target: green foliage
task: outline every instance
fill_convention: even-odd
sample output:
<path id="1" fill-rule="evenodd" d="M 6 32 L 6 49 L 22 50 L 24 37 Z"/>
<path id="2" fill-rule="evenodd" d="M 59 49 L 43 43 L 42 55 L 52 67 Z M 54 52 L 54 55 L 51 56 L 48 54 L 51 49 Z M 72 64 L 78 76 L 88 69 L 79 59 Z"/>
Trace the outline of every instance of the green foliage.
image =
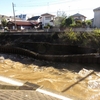
<path id="1" fill-rule="evenodd" d="M 65 18 L 67 17 L 63 16 L 61 17 L 57 17 L 54 22 L 55 26 L 58 27 L 64 27 L 65 22 Z"/>
<path id="2" fill-rule="evenodd" d="M 94 35 L 96 36 L 100 36 L 100 29 L 97 29 L 97 28 L 93 30 Z"/>
<path id="3" fill-rule="evenodd" d="M 70 27 L 74 28 L 75 26 L 76 28 L 76 23 L 72 23 L 74 24 L 70 24 Z"/>
<path id="4" fill-rule="evenodd" d="M 86 20 L 87 25 L 91 25 L 92 23 L 92 21 L 90 20 Z"/>
<path id="5" fill-rule="evenodd" d="M 44 28 L 49 29 L 53 28 L 53 26 L 49 24 L 48 23 L 45 27 L 44 25 Z"/>
<path id="6" fill-rule="evenodd" d="M 84 26 L 85 28 L 87 24 L 84 20 L 82 23 L 83 28 Z"/>
<path id="7" fill-rule="evenodd" d="M 82 27 L 82 21 L 80 20 L 76 20 L 75 22 L 77 27 Z"/>
<path id="8" fill-rule="evenodd" d="M 7 22 L 6 19 L 3 18 L 1 21 L 3 27 L 6 27 L 7 26 Z"/>
<path id="9" fill-rule="evenodd" d="M 73 32 L 71 28 L 69 32 L 66 32 L 66 34 L 70 40 L 75 41 L 76 41 L 77 37 L 76 38 L 76 33 L 74 31 Z"/>
<path id="10" fill-rule="evenodd" d="M 66 18 L 66 16 L 62 17 L 58 17 L 55 21 L 55 26 L 59 26 L 61 28 L 69 27 L 73 22 L 73 18 L 71 17 Z"/>
<path id="11" fill-rule="evenodd" d="M 82 21 L 80 20 L 76 20 L 75 23 L 78 24 L 82 24 Z"/>
<path id="12" fill-rule="evenodd" d="M 66 27 L 66 19 L 64 18 L 63 17 L 60 27 Z"/>
<path id="13" fill-rule="evenodd" d="M 49 27 L 45 26 L 43 27 L 47 29 Z"/>
<path id="14" fill-rule="evenodd" d="M 69 42 L 69 44 L 75 44 L 75 43 L 77 40 L 77 35 L 71 28 L 70 30 L 65 32 L 66 33 L 59 34 L 59 38 L 63 41 L 61 42 Z"/>
<path id="15" fill-rule="evenodd" d="M 73 22 L 73 18 L 71 17 L 68 18 L 64 21 L 66 21 L 65 25 L 66 23 L 66 26 L 70 26 Z"/>
<path id="16" fill-rule="evenodd" d="M 100 29 L 96 29 L 92 32 L 87 32 L 89 33 L 85 32 L 75 32 L 71 29 L 68 31 L 67 31 L 64 33 L 59 34 L 60 42 L 73 45 L 83 46 L 95 48 L 100 48 Z"/>

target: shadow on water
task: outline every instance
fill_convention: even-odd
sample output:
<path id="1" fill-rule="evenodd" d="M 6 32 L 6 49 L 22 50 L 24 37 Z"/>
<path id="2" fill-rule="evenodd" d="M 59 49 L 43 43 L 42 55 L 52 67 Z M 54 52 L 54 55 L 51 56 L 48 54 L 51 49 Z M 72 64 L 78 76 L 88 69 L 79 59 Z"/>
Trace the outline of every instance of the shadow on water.
<path id="1" fill-rule="evenodd" d="M 67 63 L 53 62 L 44 62 L 46 61 L 42 62 L 38 61 L 38 63 L 34 62 L 36 64 L 41 67 L 41 66 L 50 67 L 48 66 L 53 66 L 55 68 L 62 70 L 62 69 L 66 69 L 71 71 L 78 72 L 84 68 L 89 70 L 93 70 L 99 72 L 100 70 L 100 66 L 99 68 L 100 65 L 98 64 L 87 64 L 73 63 Z M 39 64 L 39 62 L 40 62 L 40 63 Z"/>
<path id="2" fill-rule="evenodd" d="M 57 62 L 43 61 L 45 60 L 41 61 L 43 60 L 37 60 L 33 58 L 28 57 L 16 54 L 0 54 L 0 56 L 4 57 L 6 59 L 11 59 L 12 61 L 19 62 L 23 64 L 29 65 L 30 64 L 36 65 L 40 67 L 53 67 L 61 70 L 66 69 L 71 71 L 78 72 L 82 69 L 84 68 L 89 70 L 93 70 L 99 72 L 100 72 L 100 65 L 98 64 L 88 64 L 84 63 L 86 64 L 74 63 L 68 63 L 64 62 L 66 63 Z"/>

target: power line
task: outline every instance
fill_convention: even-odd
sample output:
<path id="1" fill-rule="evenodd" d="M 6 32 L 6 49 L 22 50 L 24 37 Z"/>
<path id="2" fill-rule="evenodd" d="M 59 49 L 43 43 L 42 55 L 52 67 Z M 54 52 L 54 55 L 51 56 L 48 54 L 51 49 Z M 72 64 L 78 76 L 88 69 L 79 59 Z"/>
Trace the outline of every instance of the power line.
<path id="1" fill-rule="evenodd" d="M 45 4 L 38 5 L 37 3 L 37 5 L 35 4 L 25 6 L 25 5 L 20 6 L 16 6 L 16 8 L 21 7 L 25 8 L 24 7 L 30 8 L 29 7 L 33 8 L 36 7 L 40 8 L 41 5 L 41 7 L 44 6 L 44 7 L 47 6 L 47 11 L 49 9 L 51 5 L 58 4 L 65 3 L 66 1 L 60 2 L 62 1 L 59 2 L 53 2 L 52 4 L 48 2 L 47 1 L 45 6 Z M 70 6 L 70 10 L 67 10 L 67 12 L 77 11 L 82 10 L 89 10 L 94 8 L 90 8 L 78 9 L 80 8 L 76 9 L 72 9 L 72 11 Z M 74 1 L 72 0 L 67 0 L 68 3 L 69 2 Z M 79 1 L 81 0 L 73 0 L 75 1 Z M 54 3 L 55 4 L 53 4 L 53 3 Z M 49 10 L 49 12 L 50 12 L 50 11 Z"/>
<path id="2" fill-rule="evenodd" d="M 86 11 L 84 10 L 88 11 L 86 10 L 91 10 L 91 8 L 87 8 L 85 9 L 74 9 L 69 11 L 69 10 L 62 11 L 66 13 L 67 13 L 75 11 L 81 11 L 79 10 Z M 57 13 L 57 11 L 51 12 L 53 11 L 50 12 L 49 10 L 49 13 Z M 44 12 L 40 12 L 38 13 L 33 13 L 35 14 L 40 14 Z M 32 13 L 28 13 L 31 14 L 32 14 Z"/>
<path id="3" fill-rule="evenodd" d="M 22 4 L 19 5 L 18 3 L 17 7 L 30 7 L 43 6 L 47 6 L 47 3 L 49 3 L 49 5 L 61 4 L 65 3 L 63 4 L 70 2 L 79 1 L 81 0 L 68 0 L 64 1 L 60 1 L 50 2 L 43 2 L 45 3 L 41 2 L 32 4 L 33 3 L 25 5 L 23 4 Z"/>
<path id="4" fill-rule="evenodd" d="M 42 6 L 46 7 L 47 5 L 47 13 L 49 8 L 50 10 L 50 6 L 60 4 L 61 4 L 65 3 L 63 4 L 71 2 L 82 1 L 80 0 L 71 0 L 57 1 L 47 2 L 46 1 L 44 2 L 33 3 L 32 5 L 32 3 L 34 1 L 30 0 L 31 4 L 24 5 L 24 4 L 21 5 L 17 4 L 16 8 L 20 8 L 21 11 L 21 8 L 19 7 L 24 7 L 22 8 L 27 7 L 27 10 L 30 6 L 31 8 L 31 9 L 35 7 L 38 7 L 34 9 L 34 10 L 38 8 L 43 9 L 41 8 Z M 70 6 L 69 10 L 62 10 L 66 13 L 70 13 L 76 11 L 77 12 L 81 10 L 81 11 L 85 11 L 86 10 L 87 11 L 92 9 L 94 8 L 80 8 L 82 9 L 76 8 L 78 9 L 73 8 L 73 10 Z M 35 14 L 40 14 L 44 12 L 40 12 L 41 10 L 38 12 L 40 13 L 35 12 L 37 13 L 33 12 Z M 49 13 L 56 13 L 57 15 L 57 11 L 51 12 L 53 11 L 49 11 Z M 67 5 L 65 6 L 67 7 Z M 31 12 L 30 14 L 32 14 Z M 69 7 L 69 6 L 68 5 L 68 7 Z M 68 9 L 69 8 L 67 8 L 67 9 Z M 31 2 L 31 1 L 32 1 L 32 2 Z"/>

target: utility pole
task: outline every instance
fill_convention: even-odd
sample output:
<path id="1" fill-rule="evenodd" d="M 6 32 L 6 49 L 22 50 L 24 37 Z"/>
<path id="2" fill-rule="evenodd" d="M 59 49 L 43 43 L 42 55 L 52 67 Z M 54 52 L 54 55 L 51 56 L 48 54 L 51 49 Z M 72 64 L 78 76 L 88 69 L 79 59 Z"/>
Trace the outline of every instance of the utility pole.
<path id="1" fill-rule="evenodd" d="M 15 13 L 14 7 L 15 7 L 14 3 L 12 3 L 13 13 L 15 26 L 15 30 L 17 28 L 16 25 Z"/>

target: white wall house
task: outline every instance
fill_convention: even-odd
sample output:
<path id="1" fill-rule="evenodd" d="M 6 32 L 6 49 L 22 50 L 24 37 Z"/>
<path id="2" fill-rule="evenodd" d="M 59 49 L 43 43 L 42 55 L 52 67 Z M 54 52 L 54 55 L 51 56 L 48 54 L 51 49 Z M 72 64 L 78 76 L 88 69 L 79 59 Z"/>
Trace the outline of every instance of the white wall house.
<path id="1" fill-rule="evenodd" d="M 100 28 L 100 7 L 97 8 L 92 11 L 94 11 L 94 15 L 93 26 L 94 27 Z"/>
<path id="2" fill-rule="evenodd" d="M 53 22 L 55 15 L 53 15 L 48 13 L 44 13 L 46 14 L 42 14 L 41 17 L 40 22 L 42 22 L 42 25 L 43 27 L 49 24 L 53 26 L 54 26 L 54 22 Z"/>
<path id="3" fill-rule="evenodd" d="M 13 18 L 15 17 L 11 16 L 5 20 L 7 20 L 7 22 L 10 21 L 21 21 L 21 19 L 17 17 Z"/>
<path id="4" fill-rule="evenodd" d="M 71 16 L 74 20 L 78 20 L 85 21 L 86 19 L 86 17 L 84 15 L 77 13 Z"/>
<path id="5" fill-rule="evenodd" d="M 28 15 L 26 14 L 19 14 L 21 15 L 16 15 L 16 17 L 22 19 L 20 20 L 25 20 L 25 22 L 28 18 Z"/>

